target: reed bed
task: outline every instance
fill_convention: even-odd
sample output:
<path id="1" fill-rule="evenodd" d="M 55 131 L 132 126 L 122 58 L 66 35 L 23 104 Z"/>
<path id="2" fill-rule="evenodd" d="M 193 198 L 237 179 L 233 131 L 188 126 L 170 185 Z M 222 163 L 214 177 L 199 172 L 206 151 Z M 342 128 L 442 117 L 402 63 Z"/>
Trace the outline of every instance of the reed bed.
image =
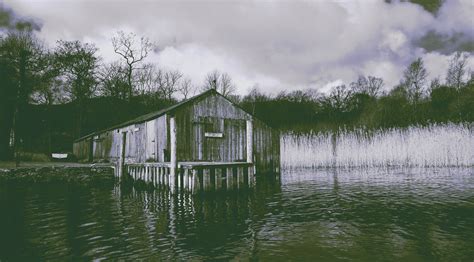
<path id="1" fill-rule="evenodd" d="M 473 124 L 449 124 L 435 124 L 427 126 L 416 126 L 404 128 L 369 131 L 364 130 L 342 131 L 334 133 L 314 133 L 299 135 L 292 133 L 287 133 L 281 136 L 281 159 L 282 167 L 288 169 L 298 168 L 339 167 L 463 167 L 474 167 L 474 139 Z"/>

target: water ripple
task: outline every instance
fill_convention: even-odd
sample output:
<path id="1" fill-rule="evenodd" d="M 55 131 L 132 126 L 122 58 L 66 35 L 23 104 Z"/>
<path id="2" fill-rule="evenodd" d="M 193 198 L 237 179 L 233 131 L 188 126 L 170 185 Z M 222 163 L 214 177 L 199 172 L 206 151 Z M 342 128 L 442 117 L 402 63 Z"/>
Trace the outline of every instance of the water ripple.
<path id="1" fill-rule="evenodd" d="M 244 193 L 199 197 L 175 196 L 159 191 L 148 192 L 117 186 L 111 190 L 77 187 L 0 186 L 0 260 L 234 260 L 313 260 L 317 259 L 326 260 L 472 260 L 474 240 L 474 169 L 407 169 L 351 170 L 323 169 L 291 171 L 282 174 L 281 182 L 261 181 L 256 190 Z"/>

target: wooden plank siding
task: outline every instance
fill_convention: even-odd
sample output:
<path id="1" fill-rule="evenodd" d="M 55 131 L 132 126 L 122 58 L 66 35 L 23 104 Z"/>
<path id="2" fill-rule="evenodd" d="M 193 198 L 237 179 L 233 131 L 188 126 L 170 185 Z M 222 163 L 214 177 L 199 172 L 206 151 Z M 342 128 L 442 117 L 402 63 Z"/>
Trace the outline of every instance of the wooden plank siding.
<path id="1" fill-rule="evenodd" d="M 254 117 L 253 140 L 253 148 L 254 162 L 257 172 L 265 173 L 270 172 L 279 172 L 280 157 L 279 136 L 279 132 L 269 127 L 261 121 L 255 118 Z"/>
<path id="2" fill-rule="evenodd" d="M 257 173 L 277 171 L 280 162 L 279 133 L 246 112 L 219 94 L 214 92 L 177 107 L 172 110 L 147 121 L 132 124 L 109 130 L 86 137 L 75 142 L 73 148 L 74 153 L 79 160 L 87 160 L 92 152 L 94 161 L 105 160 L 117 162 L 121 153 L 123 132 L 126 136 L 125 151 L 125 163 L 166 162 L 170 160 L 169 151 L 170 145 L 169 122 L 170 116 L 175 118 L 177 130 L 177 161 L 182 162 L 194 162 L 198 161 L 213 162 L 247 162 L 247 151 L 246 120 L 253 120 L 253 159 Z"/>
<path id="3" fill-rule="evenodd" d="M 246 150 L 245 135 L 245 119 L 251 119 L 251 116 L 241 109 L 236 107 L 229 101 L 219 95 L 212 95 L 198 101 L 186 107 L 179 109 L 175 114 L 177 126 L 178 156 L 178 161 L 217 161 L 221 162 L 240 161 L 245 161 L 244 154 Z M 222 137 L 206 137 L 205 133 L 222 133 Z"/>
<path id="4" fill-rule="evenodd" d="M 91 152 L 90 141 L 91 143 L 92 137 L 77 141 L 73 144 L 73 153 L 78 160 L 88 160 Z"/>

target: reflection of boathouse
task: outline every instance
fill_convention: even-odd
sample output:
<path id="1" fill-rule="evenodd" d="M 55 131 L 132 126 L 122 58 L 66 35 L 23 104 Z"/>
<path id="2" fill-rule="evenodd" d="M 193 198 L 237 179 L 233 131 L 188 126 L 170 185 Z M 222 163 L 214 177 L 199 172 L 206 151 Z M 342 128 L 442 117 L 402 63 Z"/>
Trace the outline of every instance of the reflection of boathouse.
<path id="1" fill-rule="evenodd" d="M 157 186 L 164 185 L 189 191 L 235 187 L 252 184 L 255 173 L 278 172 L 280 163 L 279 148 L 279 133 L 274 130 L 214 90 L 210 90 L 161 111 L 150 113 L 108 129 L 90 134 L 75 141 L 74 146 L 74 153 L 78 159 L 91 161 L 106 160 L 117 164 L 120 175 L 123 168 L 135 179 L 142 179 Z"/>

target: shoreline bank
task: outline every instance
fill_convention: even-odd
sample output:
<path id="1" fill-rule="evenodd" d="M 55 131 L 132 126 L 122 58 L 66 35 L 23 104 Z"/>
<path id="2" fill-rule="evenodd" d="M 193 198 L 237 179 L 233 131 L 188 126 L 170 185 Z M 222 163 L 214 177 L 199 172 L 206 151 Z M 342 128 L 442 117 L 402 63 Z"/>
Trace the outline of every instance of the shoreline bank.
<path id="1" fill-rule="evenodd" d="M 29 163 L 17 168 L 3 167 L 0 164 L 0 182 L 22 182 L 41 183 L 62 182 L 71 183 L 98 184 L 113 183 L 115 178 L 114 175 L 114 168 L 110 165 L 79 164 L 75 163 L 43 163 L 39 164 L 35 163 Z"/>

